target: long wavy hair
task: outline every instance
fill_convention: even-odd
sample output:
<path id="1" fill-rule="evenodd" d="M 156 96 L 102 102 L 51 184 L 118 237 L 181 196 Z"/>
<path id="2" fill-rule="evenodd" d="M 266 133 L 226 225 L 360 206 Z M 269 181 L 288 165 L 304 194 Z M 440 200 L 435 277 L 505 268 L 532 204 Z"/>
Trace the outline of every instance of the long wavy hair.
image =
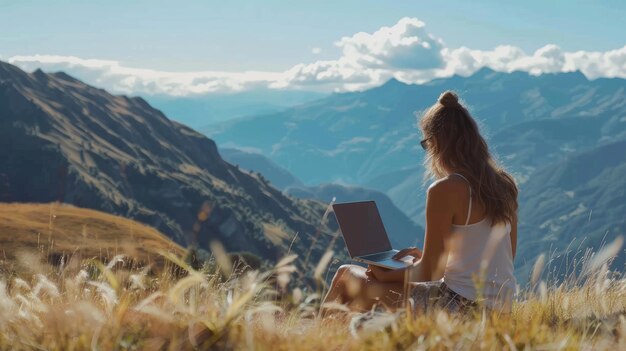
<path id="1" fill-rule="evenodd" d="M 449 172 L 457 172 L 465 176 L 469 181 L 475 196 L 485 205 L 487 214 L 493 224 L 507 221 L 511 222 L 516 218 L 518 189 L 512 176 L 499 165 L 490 154 L 486 141 L 481 135 L 477 124 L 468 111 L 459 101 L 457 94 L 451 91 L 446 91 L 440 95 L 438 101 L 423 114 L 420 120 L 419 125 L 424 135 L 426 151 L 425 166 L 425 178 L 440 179 L 447 176 Z"/>

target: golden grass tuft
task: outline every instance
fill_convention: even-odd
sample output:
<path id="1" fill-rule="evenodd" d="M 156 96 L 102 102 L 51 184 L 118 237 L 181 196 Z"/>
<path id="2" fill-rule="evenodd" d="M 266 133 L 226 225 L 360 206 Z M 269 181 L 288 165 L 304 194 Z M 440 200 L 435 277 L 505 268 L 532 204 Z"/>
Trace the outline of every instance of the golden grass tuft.
<path id="1" fill-rule="evenodd" d="M 289 235 L 286 230 L 282 227 L 278 225 L 271 223 L 263 223 L 263 232 L 266 238 L 271 241 L 274 245 L 279 246 L 283 245 L 289 239 Z"/>

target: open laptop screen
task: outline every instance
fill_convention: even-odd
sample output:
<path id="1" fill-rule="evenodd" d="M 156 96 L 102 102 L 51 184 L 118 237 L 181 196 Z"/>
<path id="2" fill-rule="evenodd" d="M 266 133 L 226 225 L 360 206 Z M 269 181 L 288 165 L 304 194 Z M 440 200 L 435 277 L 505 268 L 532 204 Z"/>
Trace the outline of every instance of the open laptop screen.
<path id="1" fill-rule="evenodd" d="M 374 201 L 368 201 L 364 202 L 358 202 L 334 204 L 333 208 L 349 253 L 351 257 L 355 257 L 390 250 L 392 248 L 384 227 L 378 210 Z"/>

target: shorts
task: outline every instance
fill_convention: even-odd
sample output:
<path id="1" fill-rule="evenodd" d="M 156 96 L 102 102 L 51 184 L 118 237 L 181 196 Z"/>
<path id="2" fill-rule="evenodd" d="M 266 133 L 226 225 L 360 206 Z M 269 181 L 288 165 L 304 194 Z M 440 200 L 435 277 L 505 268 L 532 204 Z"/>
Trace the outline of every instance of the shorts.
<path id="1" fill-rule="evenodd" d="M 470 312 L 478 307 L 477 303 L 458 294 L 452 290 L 441 280 L 437 281 L 433 281 L 414 283 L 409 297 L 413 300 L 413 310 L 417 313 L 426 313 L 434 309 L 442 309 L 452 313 L 465 313 Z"/>

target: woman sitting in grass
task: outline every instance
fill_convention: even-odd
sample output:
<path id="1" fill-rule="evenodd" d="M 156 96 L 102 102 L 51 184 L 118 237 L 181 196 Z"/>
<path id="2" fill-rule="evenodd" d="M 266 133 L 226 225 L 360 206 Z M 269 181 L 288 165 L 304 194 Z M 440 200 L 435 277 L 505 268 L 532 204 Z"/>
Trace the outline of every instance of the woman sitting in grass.
<path id="1" fill-rule="evenodd" d="M 439 97 L 438 102 L 425 112 L 420 121 L 420 127 L 424 137 L 420 144 L 426 151 L 427 175 L 436 180 L 427 190 L 424 249 L 408 248 L 400 251 L 394 258 L 413 257 L 413 264 L 409 268 L 392 270 L 371 265 L 367 268 L 355 265 L 342 265 L 336 273 L 324 301 L 345 304 L 352 310 L 369 310 L 377 304 L 392 309 L 404 306 L 406 302 L 412 303 L 415 310 L 423 312 L 434 305 L 452 311 L 462 311 L 481 306 L 507 313 L 510 309 L 516 285 L 513 268 L 517 237 L 517 187 L 512 177 L 494 161 L 475 121 L 453 92 L 446 91 Z"/>

